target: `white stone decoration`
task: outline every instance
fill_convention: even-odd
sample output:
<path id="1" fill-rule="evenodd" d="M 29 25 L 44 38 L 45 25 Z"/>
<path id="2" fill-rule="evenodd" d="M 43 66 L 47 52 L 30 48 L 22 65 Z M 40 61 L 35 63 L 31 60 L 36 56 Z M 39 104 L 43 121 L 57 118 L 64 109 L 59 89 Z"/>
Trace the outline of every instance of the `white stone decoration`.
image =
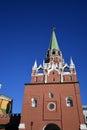
<path id="1" fill-rule="evenodd" d="M 87 128 L 86 124 L 80 124 L 80 130 L 87 130 Z"/>
<path id="2" fill-rule="evenodd" d="M 25 129 L 25 123 L 20 123 L 18 128 L 21 129 Z"/>

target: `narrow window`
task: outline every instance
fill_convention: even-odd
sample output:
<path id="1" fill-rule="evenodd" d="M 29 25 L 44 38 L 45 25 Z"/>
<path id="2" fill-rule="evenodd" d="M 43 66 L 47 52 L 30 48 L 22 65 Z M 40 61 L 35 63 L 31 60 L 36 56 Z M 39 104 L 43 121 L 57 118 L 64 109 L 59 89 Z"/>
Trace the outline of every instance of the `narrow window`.
<path id="1" fill-rule="evenodd" d="M 54 72 L 53 70 L 53 74 L 54 76 Z"/>
<path id="2" fill-rule="evenodd" d="M 37 107 L 37 99 L 33 98 L 31 99 L 32 105 L 32 107 Z"/>
<path id="3" fill-rule="evenodd" d="M 66 106 L 68 107 L 72 107 L 73 106 L 73 102 L 71 98 L 69 97 L 67 98 L 66 99 Z"/>
<path id="4" fill-rule="evenodd" d="M 43 76 L 43 82 L 45 82 L 45 76 Z"/>
<path id="5" fill-rule="evenodd" d="M 60 56 L 60 51 L 58 51 L 58 55 Z"/>
<path id="6" fill-rule="evenodd" d="M 54 96 L 54 94 L 53 93 L 49 93 L 49 98 L 53 98 Z"/>
<path id="7" fill-rule="evenodd" d="M 72 80 L 72 76 L 70 76 L 70 80 Z"/>
<path id="8" fill-rule="evenodd" d="M 52 54 L 55 55 L 55 51 L 53 51 Z"/>
<path id="9" fill-rule="evenodd" d="M 63 76 L 63 81 L 65 81 L 65 76 Z"/>
<path id="10" fill-rule="evenodd" d="M 36 77 L 36 83 L 38 81 L 38 77 Z"/>
<path id="11" fill-rule="evenodd" d="M 87 115 L 85 118 L 85 122 L 87 123 Z"/>
<path id="12" fill-rule="evenodd" d="M 55 81 L 55 77 L 53 77 L 53 81 Z"/>

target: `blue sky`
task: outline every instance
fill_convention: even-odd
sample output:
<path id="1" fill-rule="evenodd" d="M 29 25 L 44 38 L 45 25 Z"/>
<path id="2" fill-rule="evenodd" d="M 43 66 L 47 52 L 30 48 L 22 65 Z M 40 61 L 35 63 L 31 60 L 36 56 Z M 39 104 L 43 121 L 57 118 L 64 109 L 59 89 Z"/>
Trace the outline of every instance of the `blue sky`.
<path id="1" fill-rule="evenodd" d="M 21 112 L 22 108 L 22 104 L 24 89 L 24 83 L 30 83 L 32 66 L 33 66 L 35 59 L 37 60 L 38 64 L 42 64 L 43 60 L 48 49 L 51 36 L 51 27 L 55 26 L 56 28 L 56 34 L 57 38 L 61 51 L 62 51 L 65 62 L 69 64 L 71 55 L 76 66 L 76 68 L 78 80 L 80 84 L 80 88 L 82 103 L 83 105 L 87 105 L 87 1 L 85 0 L 0 0 L 0 81 L 3 85 L 2 89 L 0 89 L 0 93 L 12 98 L 13 100 L 13 113 L 17 113 Z"/>

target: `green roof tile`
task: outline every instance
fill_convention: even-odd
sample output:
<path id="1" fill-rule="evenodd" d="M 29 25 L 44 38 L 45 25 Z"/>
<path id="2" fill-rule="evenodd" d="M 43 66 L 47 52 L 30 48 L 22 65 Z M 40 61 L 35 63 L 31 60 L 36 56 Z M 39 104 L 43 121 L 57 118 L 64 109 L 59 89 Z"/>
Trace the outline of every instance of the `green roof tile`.
<path id="1" fill-rule="evenodd" d="M 52 37 L 51 38 L 49 50 L 56 49 L 56 50 L 60 50 L 58 44 L 56 37 L 55 31 L 53 29 L 52 33 Z"/>

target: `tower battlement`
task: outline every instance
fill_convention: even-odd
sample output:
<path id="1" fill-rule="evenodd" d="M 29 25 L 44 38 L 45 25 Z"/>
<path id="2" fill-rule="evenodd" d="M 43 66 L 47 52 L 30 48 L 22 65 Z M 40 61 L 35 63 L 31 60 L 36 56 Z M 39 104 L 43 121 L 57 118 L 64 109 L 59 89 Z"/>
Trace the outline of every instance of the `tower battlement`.
<path id="1" fill-rule="evenodd" d="M 9 114 L 2 114 L 4 115 L 0 114 L 0 119 L 3 118 L 10 118 L 11 115 Z"/>

